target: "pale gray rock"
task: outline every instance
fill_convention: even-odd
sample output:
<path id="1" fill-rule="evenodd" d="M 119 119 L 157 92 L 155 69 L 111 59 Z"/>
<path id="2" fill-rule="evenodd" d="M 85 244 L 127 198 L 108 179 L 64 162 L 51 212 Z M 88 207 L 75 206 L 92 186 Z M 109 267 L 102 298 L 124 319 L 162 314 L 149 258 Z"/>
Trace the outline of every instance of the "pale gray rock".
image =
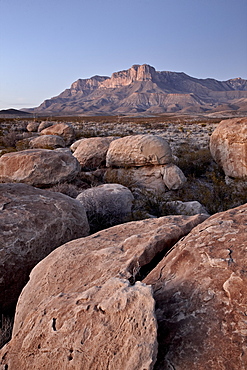
<path id="1" fill-rule="evenodd" d="M 192 201 L 184 202 L 178 200 L 176 201 L 171 201 L 166 203 L 166 204 L 171 210 L 173 212 L 176 214 L 190 215 L 201 214 L 208 214 L 207 210 L 205 208 L 200 202 L 196 201 Z"/>
<path id="2" fill-rule="evenodd" d="M 161 172 L 163 176 L 163 180 L 166 186 L 169 190 L 177 190 L 183 187 L 183 186 L 187 180 L 185 176 L 180 168 L 174 164 L 168 164 L 170 165 L 162 166 Z"/>
<path id="3" fill-rule="evenodd" d="M 8 153 L 0 157 L 0 182 L 21 182 L 37 186 L 57 184 L 61 182 L 73 180 L 80 171 L 80 164 L 71 153 L 71 152 L 59 150 L 37 149 L 30 149 L 23 151 Z"/>
<path id="4" fill-rule="evenodd" d="M 94 224 L 103 223 L 104 225 L 111 226 L 128 221 L 131 217 L 131 211 L 134 198 L 130 190 L 126 187 L 119 184 L 105 184 L 99 186 L 90 188 L 85 190 L 78 195 L 76 199 L 80 201 L 86 210 L 87 216 L 90 224 L 94 228 Z"/>
<path id="5" fill-rule="evenodd" d="M 29 273 L 36 264 L 53 250 L 59 246 L 72 239 L 88 235 L 89 231 L 89 227 L 84 207 L 78 201 L 59 193 L 55 193 L 35 188 L 25 184 L 0 184 L 0 307 L 5 310 L 16 302 L 21 290 L 27 281 Z"/>
<path id="6" fill-rule="evenodd" d="M 73 154 L 77 159 L 81 165 L 82 169 L 94 170 L 103 165 L 105 165 L 106 159 L 106 154 L 108 150 L 110 143 L 116 138 L 112 137 L 93 137 L 91 138 L 86 138 L 81 141 L 80 142 Z"/>
<path id="7" fill-rule="evenodd" d="M 110 167 L 114 166 L 119 167 L 143 166 L 152 165 L 161 165 L 169 163 L 172 161 L 172 156 L 171 149 L 167 141 L 163 138 L 159 136 L 151 135 L 136 135 L 132 136 L 127 136 L 116 140 L 111 143 L 106 157 L 106 166 Z"/>
<path id="8" fill-rule="evenodd" d="M 24 321 L 20 330 L 4 348 L 0 351 L 1 365 L 9 369 L 45 369 L 118 370 L 152 370 L 156 360 L 157 348 L 157 326 L 154 311 L 154 301 L 151 287 L 138 282 L 133 287 L 125 280 L 111 278 L 101 285 L 93 287 L 83 292 L 71 292 L 49 297 L 40 304 L 35 310 L 31 311 Z"/>

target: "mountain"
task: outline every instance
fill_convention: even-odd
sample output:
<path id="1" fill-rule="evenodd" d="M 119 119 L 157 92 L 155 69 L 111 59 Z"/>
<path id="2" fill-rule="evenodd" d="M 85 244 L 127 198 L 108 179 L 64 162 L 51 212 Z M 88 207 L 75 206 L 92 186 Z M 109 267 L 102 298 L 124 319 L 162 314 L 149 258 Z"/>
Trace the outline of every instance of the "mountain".
<path id="1" fill-rule="evenodd" d="M 94 76 L 88 79 L 79 79 L 73 83 L 69 89 L 67 89 L 57 96 L 44 101 L 39 107 L 25 110 L 39 114 L 83 115 L 152 114 L 179 112 L 182 113 L 210 113 L 233 112 L 240 115 L 247 114 L 247 80 L 239 78 L 232 79 L 225 81 L 219 81 L 210 78 L 204 79 L 200 79 L 194 78 L 182 72 L 156 71 L 154 67 L 146 64 L 141 65 L 133 65 L 130 69 L 112 73 L 112 77 L 100 76 Z"/>

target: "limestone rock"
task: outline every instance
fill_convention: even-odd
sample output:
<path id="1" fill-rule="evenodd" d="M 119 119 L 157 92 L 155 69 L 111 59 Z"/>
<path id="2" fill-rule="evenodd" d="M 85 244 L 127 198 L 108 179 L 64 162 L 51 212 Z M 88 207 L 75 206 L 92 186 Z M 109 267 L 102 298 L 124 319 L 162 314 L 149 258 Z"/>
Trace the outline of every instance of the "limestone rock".
<path id="1" fill-rule="evenodd" d="M 210 150 L 212 155 L 214 159 L 223 169 L 226 175 L 231 177 L 238 178 L 247 178 L 247 118 L 236 118 L 222 121 L 217 127 L 210 137 Z"/>
<path id="2" fill-rule="evenodd" d="M 110 144 L 115 138 L 113 137 L 94 137 L 90 138 L 86 138 L 81 141 L 76 149 L 73 154 L 81 164 L 82 168 L 87 169 L 93 170 L 102 165 L 105 164 L 106 158 L 106 154 Z"/>
<path id="3" fill-rule="evenodd" d="M 158 165 L 170 163 L 172 160 L 172 155 L 170 147 L 167 141 L 163 138 L 159 136 L 151 135 L 135 135 L 133 136 L 127 136 L 116 140 L 111 143 L 106 157 L 106 166 L 109 167 L 113 166 L 122 167 L 154 165 Z"/>
<path id="4" fill-rule="evenodd" d="M 163 176 L 163 180 L 165 184 L 169 190 L 177 190 L 183 187 L 183 186 L 187 180 L 185 176 L 180 168 L 173 164 L 169 164 L 167 165 L 162 167 L 162 172 L 161 172 Z"/>
<path id="5" fill-rule="evenodd" d="M 41 302 L 49 297 L 62 293 L 67 294 L 71 292 L 78 293 L 85 291 L 94 286 L 103 285 L 110 277 L 117 277 L 127 279 L 134 283 L 142 266 L 148 265 L 157 254 L 164 253 L 177 241 L 191 230 L 196 225 L 204 220 L 208 216 L 200 215 L 194 216 L 168 216 L 155 219 L 150 219 L 126 223 L 109 228 L 87 237 L 71 241 L 58 248 L 51 253 L 44 259 L 32 270 L 29 281 L 23 290 L 19 298 L 16 310 L 16 314 L 14 328 L 14 335 L 18 332 L 22 324 L 29 312 L 33 311 Z"/>
<path id="6" fill-rule="evenodd" d="M 87 138 L 82 138 L 78 140 L 77 140 L 72 144 L 71 144 L 70 148 L 72 152 L 76 152 L 75 151 L 78 147 L 80 143 L 86 139 Z"/>
<path id="7" fill-rule="evenodd" d="M 166 202 L 166 205 L 176 214 L 192 215 L 199 214 L 208 214 L 207 210 L 205 208 L 200 202 L 196 201 L 192 201 L 184 202 L 177 200 L 178 201 L 174 201 Z"/>
<path id="8" fill-rule="evenodd" d="M 75 137 L 75 132 L 73 127 L 72 126 L 72 125 L 65 123 L 58 123 L 46 128 L 41 131 L 40 132 L 41 135 L 57 135 L 61 136 L 64 140 L 66 144 L 66 145 L 70 145 L 73 140 Z"/>
<path id="9" fill-rule="evenodd" d="M 246 325 L 247 291 L 247 255 L 246 251 L 247 229 L 247 203 L 237 208 L 213 215 L 191 231 L 189 235 L 179 241 L 170 252 L 143 281 L 147 284 L 152 284 L 156 303 L 156 314 L 158 322 L 158 335 L 159 347 L 158 360 L 154 369 L 161 370 L 172 369 L 181 370 L 188 369 L 192 370 L 219 369 L 243 370 L 247 368 Z"/>
<path id="10" fill-rule="evenodd" d="M 37 132 L 39 126 L 39 122 L 30 122 L 28 123 L 26 128 L 28 132 Z"/>
<path id="11" fill-rule="evenodd" d="M 157 334 L 156 321 L 154 313 L 154 302 L 151 288 L 139 282 L 131 287 L 127 281 L 114 278 L 108 280 L 102 286 L 95 286 L 83 292 L 62 293 L 48 298 L 42 302 L 40 306 L 31 312 L 24 321 L 21 329 L 13 338 L 0 352 L 0 364 L 6 366 L 10 369 L 61 369 L 102 370 L 115 369 L 130 370 L 143 370 L 152 369 L 156 359 L 157 349 Z"/>
<path id="12" fill-rule="evenodd" d="M 48 121 L 43 121 L 39 124 L 38 128 L 38 132 L 40 132 L 46 128 L 50 127 L 50 126 L 54 125 L 54 122 Z"/>
<path id="13" fill-rule="evenodd" d="M 151 191 L 164 192 L 166 189 L 162 174 L 162 166 L 158 166 L 152 165 L 154 166 L 131 167 L 127 168 L 107 168 L 104 178 L 106 182 L 117 182 L 122 184 L 128 187 L 135 188 L 143 188 Z"/>
<path id="14" fill-rule="evenodd" d="M 106 184 L 90 188 L 85 190 L 78 195 L 76 199 L 80 201 L 84 207 L 86 211 L 90 226 L 94 228 L 95 223 L 103 222 L 104 225 L 111 226 L 128 221 L 131 217 L 131 213 L 132 205 L 134 198 L 130 190 L 126 187 L 119 184 Z"/>
<path id="15" fill-rule="evenodd" d="M 0 157 L 0 182 L 21 182 L 37 186 L 55 184 L 60 182 L 73 180 L 80 170 L 80 164 L 72 154 L 68 152 L 56 150 L 38 149 L 30 149 L 23 151 L 8 153 Z"/>
<path id="16" fill-rule="evenodd" d="M 29 141 L 29 144 L 30 148 L 35 149 L 35 148 L 54 149 L 61 147 L 63 148 L 65 147 L 65 143 L 62 137 L 57 135 L 43 135 L 34 138 Z"/>
<path id="17" fill-rule="evenodd" d="M 35 188 L 25 184 L 0 184 L 0 296 L 0 306 L 4 309 L 12 305 L 17 299 L 23 287 L 27 281 L 29 273 L 35 265 L 57 247 L 72 239 L 88 235 L 89 228 L 85 210 L 83 206 L 77 201 L 59 193 L 55 193 Z"/>

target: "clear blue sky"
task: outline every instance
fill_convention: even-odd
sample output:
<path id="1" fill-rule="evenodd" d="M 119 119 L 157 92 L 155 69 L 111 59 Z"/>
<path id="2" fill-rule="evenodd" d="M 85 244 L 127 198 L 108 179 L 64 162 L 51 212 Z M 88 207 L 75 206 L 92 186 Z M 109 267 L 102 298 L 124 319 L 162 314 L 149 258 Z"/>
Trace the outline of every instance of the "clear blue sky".
<path id="1" fill-rule="evenodd" d="M 96 74 L 110 76 L 113 72 L 129 68 L 134 64 L 150 64 L 160 71 L 169 71 L 184 72 L 194 77 L 224 80 L 237 77 L 247 78 L 247 0 L 74 0 L 0 0 L 0 109 L 32 107 L 41 104 L 43 100 L 57 95 L 79 78 L 88 78 Z"/>

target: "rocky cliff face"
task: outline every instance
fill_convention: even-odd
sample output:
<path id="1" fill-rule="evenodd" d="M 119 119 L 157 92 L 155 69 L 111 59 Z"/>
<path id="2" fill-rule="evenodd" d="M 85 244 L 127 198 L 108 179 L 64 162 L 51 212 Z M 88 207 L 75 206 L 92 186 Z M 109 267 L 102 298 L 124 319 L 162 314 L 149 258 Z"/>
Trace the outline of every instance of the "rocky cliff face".
<path id="1" fill-rule="evenodd" d="M 113 73 L 111 77 L 99 76 L 95 76 L 88 79 L 80 79 L 72 83 L 71 87 L 52 99 L 46 100 L 38 107 L 28 110 L 31 112 L 49 114 L 124 114 L 145 113 L 149 114 L 170 112 L 195 113 L 205 113 L 225 111 L 233 111 L 236 113 L 243 114 L 247 112 L 247 81 L 240 78 L 232 79 L 225 81 L 219 81 L 212 79 L 197 79 L 189 76 L 184 73 L 180 73 L 163 71 L 156 71 L 154 67 L 146 64 L 141 65 L 134 65 L 129 69 Z"/>

